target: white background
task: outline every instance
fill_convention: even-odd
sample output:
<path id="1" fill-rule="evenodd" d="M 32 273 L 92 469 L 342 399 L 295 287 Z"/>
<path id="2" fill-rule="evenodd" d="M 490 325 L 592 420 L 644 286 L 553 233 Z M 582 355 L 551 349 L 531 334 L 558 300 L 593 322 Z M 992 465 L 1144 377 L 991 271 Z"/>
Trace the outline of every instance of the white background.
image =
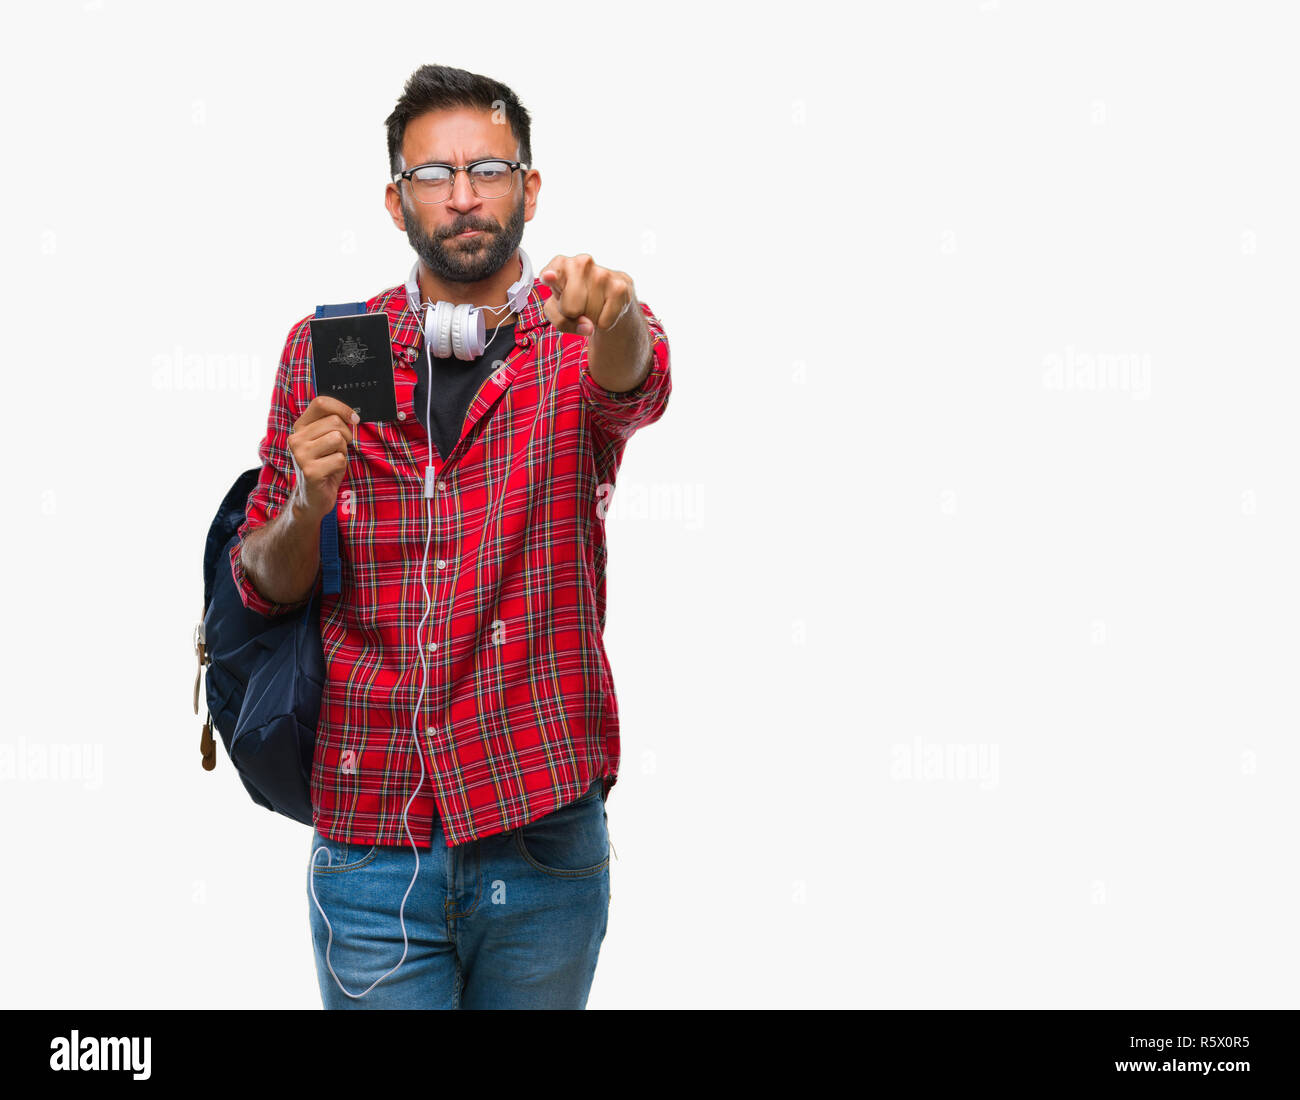
<path id="1" fill-rule="evenodd" d="M 1296 862 L 1300 511 L 1296 310 L 1300 233 L 1294 12 L 1282 3 L 579 4 L 139 4 L 108 0 L 22 6 L 3 36 L 6 524 L 0 818 L 5 844 L 0 1003 L 7 1007 L 319 1007 L 305 887 L 310 831 L 252 805 L 224 754 L 204 773 L 190 700 L 206 526 L 235 475 L 256 463 L 274 371 L 289 327 L 318 303 L 365 298 L 404 280 L 413 255 L 381 205 L 387 168 L 383 120 L 420 63 L 449 63 L 504 80 L 530 109 L 542 192 L 522 243 L 536 262 L 581 251 L 630 274 L 670 336 L 674 390 L 666 416 L 630 441 L 610 516 L 608 647 L 620 702 L 624 760 L 610 804 L 613 904 L 589 1007 L 1295 1007 L 1298 967 Z"/>

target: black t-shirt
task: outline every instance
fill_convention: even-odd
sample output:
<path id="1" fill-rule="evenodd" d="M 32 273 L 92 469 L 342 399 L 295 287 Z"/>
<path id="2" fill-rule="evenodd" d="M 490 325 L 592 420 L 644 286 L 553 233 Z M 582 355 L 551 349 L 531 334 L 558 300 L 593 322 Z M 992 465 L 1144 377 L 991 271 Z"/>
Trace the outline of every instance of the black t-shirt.
<path id="1" fill-rule="evenodd" d="M 431 404 L 432 438 L 439 455 L 444 461 L 459 440 L 469 407 L 482 384 L 494 371 L 498 360 L 504 361 L 515 343 L 515 322 L 500 326 L 494 337 L 490 336 L 485 352 L 478 359 L 463 361 L 452 356 L 447 358 L 432 357 L 433 381 L 431 400 L 428 391 L 429 358 L 422 343 L 414 365 L 417 376 L 413 399 L 415 413 L 422 426 L 429 427 L 426 418 L 426 403 Z"/>

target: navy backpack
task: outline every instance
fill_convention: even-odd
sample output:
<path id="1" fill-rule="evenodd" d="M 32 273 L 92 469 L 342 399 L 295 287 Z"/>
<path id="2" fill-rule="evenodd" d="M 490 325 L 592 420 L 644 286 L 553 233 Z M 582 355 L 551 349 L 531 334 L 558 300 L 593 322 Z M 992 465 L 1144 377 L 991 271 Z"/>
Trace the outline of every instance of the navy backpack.
<path id="1" fill-rule="evenodd" d="M 215 768 L 216 754 L 212 731 L 214 725 L 242 782 L 254 802 L 303 824 L 313 825 L 310 782 L 325 671 L 319 623 L 319 602 L 315 588 L 303 609 L 268 617 L 245 607 L 233 579 L 229 557 L 245 518 L 247 499 L 259 479 L 260 467 L 242 472 L 225 495 L 208 530 L 204 553 L 204 616 L 195 629 L 194 644 L 199 668 L 194 687 L 194 712 L 199 713 L 199 683 L 206 668 L 205 689 L 208 717 L 202 728 L 201 745 L 204 770 Z M 322 594 L 338 594 L 341 576 L 336 510 L 325 517 L 321 526 Z M 365 313 L 366 302 L 317 306 L 316 318 Z"/>

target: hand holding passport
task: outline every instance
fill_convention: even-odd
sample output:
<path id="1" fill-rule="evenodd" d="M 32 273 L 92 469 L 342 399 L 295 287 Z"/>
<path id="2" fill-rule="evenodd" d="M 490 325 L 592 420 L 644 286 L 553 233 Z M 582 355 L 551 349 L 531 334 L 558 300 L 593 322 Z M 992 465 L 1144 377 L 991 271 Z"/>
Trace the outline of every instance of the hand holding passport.
<path id="1" fill-rule="evenodd" d="M 380 312 L 311 320 L 313 378 L 316 394 L 336 397 L 357 411 L 362 422 L 381 422 L 397 420 L 397 409 L 388 314 Z"/>

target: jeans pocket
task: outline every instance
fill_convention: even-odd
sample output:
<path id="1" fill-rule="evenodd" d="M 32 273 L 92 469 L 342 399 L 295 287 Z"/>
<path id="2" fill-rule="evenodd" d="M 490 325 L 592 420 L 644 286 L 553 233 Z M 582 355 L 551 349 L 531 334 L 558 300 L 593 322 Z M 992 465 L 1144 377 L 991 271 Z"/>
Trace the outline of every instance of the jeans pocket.
<path id="1" fill-rule="evenodd" d="M 609 839 L 603 798 L 599 789 L 593 794 L 589 794 L 515 830 L 515 842 L 520 855 L 534 869 L 551 876 L 569 878 L 584 878 L 600 873 L 609 864 Z"/>
<path id="2" fill-rule="evenodd" d="M 354 870 L 367 865 L 375 859 L 378 853 L 378 845 L 353 844 L 326 838 L 313 829 L 311 866 L 316 875 L 327 874 L 335 875 Z"/>

